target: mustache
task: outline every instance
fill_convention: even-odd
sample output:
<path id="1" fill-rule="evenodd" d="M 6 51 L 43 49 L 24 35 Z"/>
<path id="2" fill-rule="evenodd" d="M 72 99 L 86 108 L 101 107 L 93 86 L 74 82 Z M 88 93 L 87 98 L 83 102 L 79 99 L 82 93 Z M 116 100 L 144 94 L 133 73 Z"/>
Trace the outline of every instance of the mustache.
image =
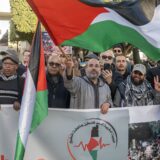
<path id="1" fill-rule="evenodd" d="M 119 65 L 119 67 L 124 67 L 124 65 Z"/>
<path id="2" fill-rule="evenodd" d="M 89 71 L 86 70 L 86 73 L 89 75 L 95 74 L 93 75 L 97 74 L 95 75 L 100 75 L 99 71 L 98 71 L 94 69 Z"/>
<path id="3" fill-rule="evenodd" d="M 94 69 L 89 72 L 94 72 L 98 73 L 98 71 Z"/>

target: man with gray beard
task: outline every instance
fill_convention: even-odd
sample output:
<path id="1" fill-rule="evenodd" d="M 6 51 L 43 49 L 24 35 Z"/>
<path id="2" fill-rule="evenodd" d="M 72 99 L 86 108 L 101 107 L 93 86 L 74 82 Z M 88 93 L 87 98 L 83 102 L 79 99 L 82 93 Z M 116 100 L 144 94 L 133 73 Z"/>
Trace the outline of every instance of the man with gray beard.
<path id="1" fill-rule="evenodd" d="M 71 95 L 71 97 L 70 108 L 79 109 L 89 109 L 100 108 L 101 113 L 105 114 L 106 113 L 108 112 L 108 108 L 112 106 L 111 93 L 108 85 L 102 81 L 99 77 L 101 73 L 101 69 L 99 61 L 96 59 L 90 59 L 87 63 L 86 67 L 85 68 L 86 76 L 82 77 L 73 77 L 73 61 L 68 59 L 67 59 L 65 64 L 66 68 L 65 72 L 64 73 L 64 84 L 66 88 L 70 91 Z"/>

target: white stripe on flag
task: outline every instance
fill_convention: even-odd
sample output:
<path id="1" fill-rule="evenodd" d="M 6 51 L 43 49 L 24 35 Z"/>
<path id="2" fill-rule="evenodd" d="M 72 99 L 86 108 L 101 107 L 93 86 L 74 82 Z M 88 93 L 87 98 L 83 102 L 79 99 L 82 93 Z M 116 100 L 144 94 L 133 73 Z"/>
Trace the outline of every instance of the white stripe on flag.
<path id="1" fill-rule="evenodd" d="M 32 121 L 32 117 L 34 109 L 36 94 L 36 90 L 34 82 L 30 73 L 29 69 L 27 69 L 27 75 L 25 83 L 24 91 L 22 99 L 21 110 L 20 110 L 19 127 L 19 132 L 21 139 L 22 142 L 24 146 L 26 146 L 27 140 L 27 138 L 29 134 L 30 128 Z"/>
<path id="2" fill-rule="evenodd" d="M 108 11 L 109 9 L 109 12 L 100 14 L 92 21 L 91 25 L 97 23 L 105 21 L 114 21 L 114 22 L 124 26 L 129 27 L 135 30 L 139 33 L 150 43 L 155 47 L 158 48 L 160 48 L 160 30 L 160 4 L 159 6 L 155 8 L 155 12 L 151 22 L 150 22 L 147 24 L 142 26 L 138 26 L 134 25 L 122 17 L 114 11 L 110 9 L 107 8 Z"/>

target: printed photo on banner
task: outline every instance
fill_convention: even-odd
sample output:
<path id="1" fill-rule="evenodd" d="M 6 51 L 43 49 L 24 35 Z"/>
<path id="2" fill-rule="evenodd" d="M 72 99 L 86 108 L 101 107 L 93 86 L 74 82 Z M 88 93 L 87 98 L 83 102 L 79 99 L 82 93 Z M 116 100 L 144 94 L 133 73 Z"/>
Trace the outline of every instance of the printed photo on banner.
<path id="1" fill-rule="evenodd" d="M 129 157 L 130 160 L 139 160 L 143 159 L 152 160 L 159 160 L 160 158 L 160 120 L 158 121 L 148 122 L 142 123 L 138 123 L 130 124 L 129 127 L 129 147 L 128 151 Z"/>
<path id="2" fill-rule="evenodd" d="M 54 54 L 58 55 L 62 55 L 62 52 L 59 47 L 55 45 L 53 41 L 49 35 L 48 32 L 44 31 L 43 33 L 42 31 L 42 38 L 44 50 L 45 55 L 49 56 L 50 55 Z M 61 48 L 63 51 L 67 56 L 72 55 L 72 47 L 70 46 L 61 46 Z"/>
<path id="3" fill-rule="evenodd" d="M 52 52 L 55 45 L 49 35 L 48 32 L 44 31 L 46 32 L 42 32 L 42 38 L 44 50 L 46 52 Z"/>

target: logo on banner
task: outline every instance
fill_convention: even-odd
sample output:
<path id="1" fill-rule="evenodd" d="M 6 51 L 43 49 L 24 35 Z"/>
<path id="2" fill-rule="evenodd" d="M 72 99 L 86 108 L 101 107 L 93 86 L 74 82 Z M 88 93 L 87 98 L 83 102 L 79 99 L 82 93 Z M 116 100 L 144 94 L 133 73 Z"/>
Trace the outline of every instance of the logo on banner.
<path id="1" fill-rule="evenodd" d="M 5 156 L 4 154 L 0 154 L 0 160 L 8 160 Z"/>
<path id="2" fill-rule="evenodd" d="M 118 138 L 117 133 L 113 126 L 108 122 L 104 120 L 97 118 L 91 118 L 89 119 L 88 119 L 83 123 L 79 125 L 75 128 L 73 130 L 70 134 L 67 141 L 67 148 L 69 153 L 73 160 L 77 160 L 82 159 L 78 157 L 90 157 L 87 159 L 96 160 L 101 160 L 97 158 L 102 156 L 99 155 L 103 154 L 108 152 L 105 152 L 109 149 L 116 149 L 118 142 Z M 106 155 L 105 158 L 107 158 Z"/>

